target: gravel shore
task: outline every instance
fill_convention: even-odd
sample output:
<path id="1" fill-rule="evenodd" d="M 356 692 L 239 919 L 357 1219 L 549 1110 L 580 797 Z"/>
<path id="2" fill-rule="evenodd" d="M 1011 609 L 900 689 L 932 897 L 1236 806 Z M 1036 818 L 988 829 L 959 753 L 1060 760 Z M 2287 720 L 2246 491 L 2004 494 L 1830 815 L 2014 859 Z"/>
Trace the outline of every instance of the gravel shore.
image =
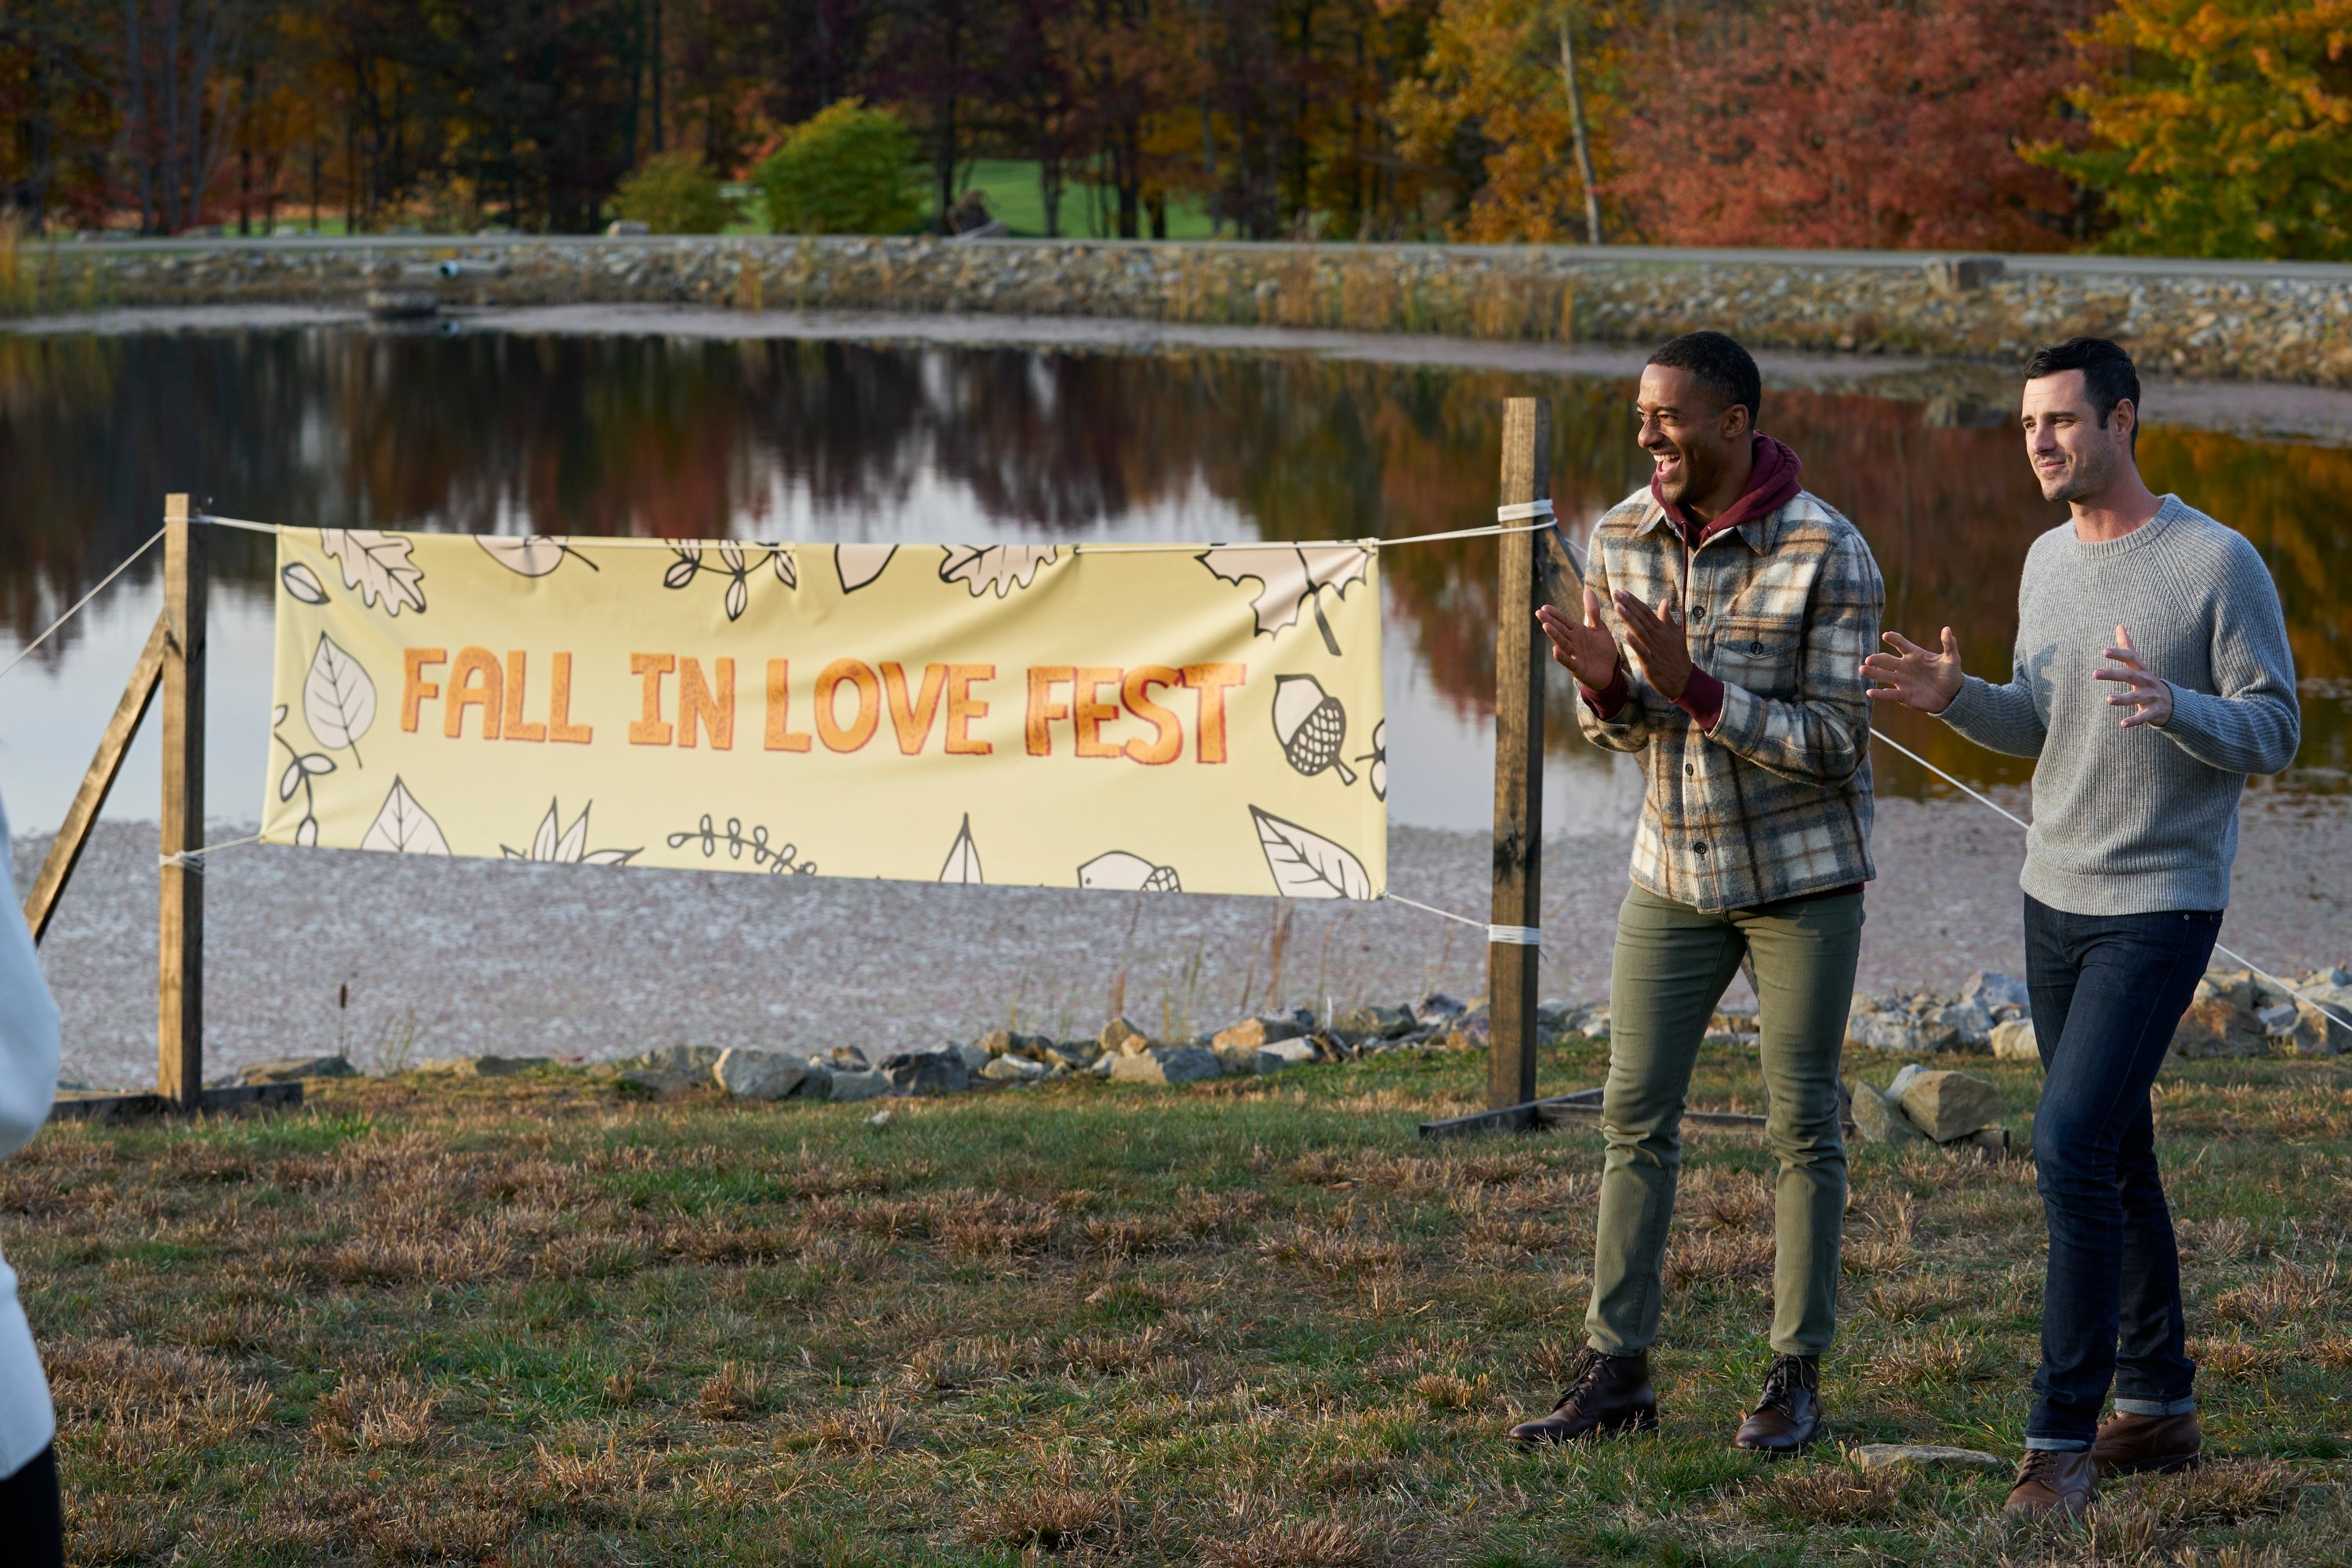
<path id="1" fill-rule="evenodd" d="M 999 1025 L 1089 1035 L 1117 1008 L 1152 1033 L 1214 1029 L 1255 1005 L 1400 1000 L 1437 987 L 1468 998 L 1484 991 L 1484 933 L 1398 905 L 1335 905 L 1213 896 L 1163 896 L 521 865 L 249 847 L 217 853 L 207 868 L 207 1073 L 268 1057 L 340 1050 L 377 1069 L 426 1056 L 488 1051 L 604 1058 L 677 1043 L 885 1051 L 967 1037 Z M 1881 799 L 1861 989 L 1955 988 L 1976 967 L 2020 972 L 2016 829 L 1968 803 Z M 152 826 L 104 824 L 97 830 L 43 946 L 43 963 L 66 1015 L 65 1076 L 97 1086 L 146 1085 L 154 1078 L 155 838 Z M 2291 973 L 2352 961 L 2352 902 L 2340 876 L 2352 845 L 2352 800 L 2249 798 L 2226 942 L 2269 968 Z M 1625 884 L 1627 839 L 1558 837 L 1546 847 L 1544 993 L 1579 1000 L 1604 995 L 1614 908 Z M 1401 827 L 1391 830 L 1391 884 L 1401 895 L 1483 919 L 1490 842 L 1484 834 Z M 14 844 L 18 887 L 26 886 L 47 843 L 28 837 Z M 212 842 L 251 830 L 215 823 Z"/>

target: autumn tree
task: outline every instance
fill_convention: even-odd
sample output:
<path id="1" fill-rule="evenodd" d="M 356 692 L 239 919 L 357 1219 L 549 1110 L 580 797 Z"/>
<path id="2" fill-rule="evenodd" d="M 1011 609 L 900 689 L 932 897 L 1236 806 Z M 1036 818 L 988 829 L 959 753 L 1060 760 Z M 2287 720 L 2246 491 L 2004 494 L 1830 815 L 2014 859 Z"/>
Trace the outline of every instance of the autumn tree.
<path id="1" fill-rule="evenodd" d="M 2045 144 L 2033 156 L 2101 191 L 2115 225 L 2106 240 L 2111 248 L 2180 256 L 2319 258 L 2352 258 L 2352 0 L 2118 0 L 2086 36 L 2097 65 L 2097 78 L 2072 96 L 2088 121 L 2093 144 L 2077 151 Z"/>
<path id="2" fill-rule="evenodd" d="M 1644 62 L 1628 77 L 1629 108 L 1615 149 L 1620 173 L 1611 188 L 1649 239 L 1671 244 L 1888 248 L 1965 247 L 2040 250 L 2060 245 L 2075 196 L 2057 174 L 2026 162 L 2021 145 L 2060 139 L 2062 95 L 2075 75 L 2064 28 L 2085 18 L 2090 0 L 2023 5 L 2008 0 L 1763 0 L 1752 8 L 1669 13 L 1628 45 Z"/>

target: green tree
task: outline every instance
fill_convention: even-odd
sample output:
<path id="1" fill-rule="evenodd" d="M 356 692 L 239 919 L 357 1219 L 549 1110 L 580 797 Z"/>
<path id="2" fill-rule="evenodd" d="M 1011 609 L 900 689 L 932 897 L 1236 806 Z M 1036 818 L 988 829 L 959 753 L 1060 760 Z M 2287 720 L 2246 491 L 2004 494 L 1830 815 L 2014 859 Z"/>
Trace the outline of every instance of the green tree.
<path id="1" fill-rule="evenodd" d="M 867 108 L 854 97 L 838 101 L 792 130 L 752 175 L 764 195 L 770 227 L 778 233 L 894 233 L 908 230 L 920 219 L 922 208 L 913 175 L 920 150 L 913 133 L 894 114 Z"/>
<path id="2" fill-rule="evenodd" d="M 643 222 L 656 234 L 705 235 L 721 232 L 734 215 L 733 204 L 721 193 L 719 182 L 698 153 L 677 152 L 653 156 L 619 184 L 616 208 L 621 218 Z"/>
<path id="3" fill-rule="evenodd" d="M 2086 118 L 2093 143 L 2080 152 L 2037 146 L 2031 156 L 2103 193 L 2116 225 L 2105 240 L 2109 249 L 2184 256 L 2321 259 L 2352 258 L 2352 0 L 2118 0 L 2084 38 L 2105 67 L 2097 79 L 2069 95 Z"/>

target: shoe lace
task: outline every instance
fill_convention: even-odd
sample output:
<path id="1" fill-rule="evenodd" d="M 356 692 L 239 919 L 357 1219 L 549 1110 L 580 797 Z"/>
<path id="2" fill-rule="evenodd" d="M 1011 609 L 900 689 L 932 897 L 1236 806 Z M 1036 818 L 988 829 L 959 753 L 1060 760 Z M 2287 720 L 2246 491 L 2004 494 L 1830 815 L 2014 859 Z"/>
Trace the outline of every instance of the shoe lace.
<path id="1" fill-rule="evenodd" d="M 1769 1369 L 1758 1405 L 1759 1409 L 1770 1408 L 1792 1415 L 1796 1392 L 1807 1385 L 1802 1362 L 1793 1356 L 1776 1356 Z"/>
<path id="2" fill-rule="evenodd" d="M 2068 1456 L 2060 1450 L 2032 1449 L 2026 1452 L 2017 1478 L 2017 1484 L 2021 1485 L 2032 1482 L 2052 1485 L 2051 1472 L 2055 1471 Z"/>
<path id="3" fill-rule="evenodd" d="M 1555 1411 L 1565 1410 L 1579 1404 L 1603 1370 L 1604 1361 L 1601 1353 L 1588 1346 L 1580 1352 L 1578 1359 L 1570 1365 L 1568 1383 L 1554 1407 Z"/>

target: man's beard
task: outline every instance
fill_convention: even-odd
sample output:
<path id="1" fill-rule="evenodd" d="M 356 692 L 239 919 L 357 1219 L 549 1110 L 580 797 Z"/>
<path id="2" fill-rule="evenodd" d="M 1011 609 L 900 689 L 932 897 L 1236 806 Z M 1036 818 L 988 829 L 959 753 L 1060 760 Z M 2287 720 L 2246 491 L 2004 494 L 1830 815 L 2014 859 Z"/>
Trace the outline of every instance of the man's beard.
<path id="1" fill-rule="evenodd" d="M 2113 461 L 2095 459 L 2086 454 L 2076 457 L 2060 479 L 2055 489 L 2045 488 L 2045 499 L 2053 502 L 2069 503 L 2094 498 L 2110 489 L 2116 469 Z"/>

